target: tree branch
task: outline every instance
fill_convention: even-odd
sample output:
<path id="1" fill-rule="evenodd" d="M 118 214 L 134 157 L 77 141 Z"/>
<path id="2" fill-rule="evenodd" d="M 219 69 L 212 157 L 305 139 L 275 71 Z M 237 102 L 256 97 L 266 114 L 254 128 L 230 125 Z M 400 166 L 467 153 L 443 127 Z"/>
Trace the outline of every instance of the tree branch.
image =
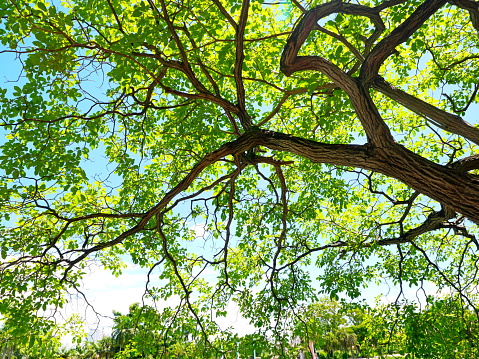
<path id="1" fill-rule="evenodd" d="M 398 45 L 405 41 L 424 24 L 424 22 L 448 1 L 445 0 L 426 0 L 400 25 L 378 43 L 364 61 L 360 73 L 361 82 L 367 86 L 372 82 L 377 75 L 380 67 L 384 62 L 393 52 Z"/>
<path id="2" fill-rule="evenodd" d="M 475 176 L 454 169 L 439 165 L 420 156 L 401 145 L 392 143 L 388 147 L 380 148 L 368 145 L 349 145 L 327 144 L 270 131 L 262 131 L 265 135 L 261 140 L 260 144 L 274 150 L 285 151 L 296 154 L 317 163 L 323 163 L 360 168 L 380 173 L 397 179 L 421 193 L 426 195 L 456 212 L 462 213 L 472 221 L 479 223 L 479 214 L 475 200 L 479 195 L 479 178 Z"/>
<path id="3" fill-rule="evenodd" d="M 208 154 L 200 160 L 184 178 L 181 182 L 172 189 L 162 198 L 160 202 L 149 210 L 136 225 L 127 230 L 111 241 L 101 243 L 82 251 L 83 253 L 73 260 L 69 261 L 69 265 L 68 270 L 92 253 L 96 252 L 102 249 L 108 248 L 139 232 L 144 229 L 150 220 L 164 209 L 173 198 L 188 188 L 191 184 L 205 168 L 228 155 L 235 155 L 242 153 L 259 144 L 260 137 L 258 132 L 248 132 L 236 140 L 225 144 L 215 151 Z"/>
<path id="4" fill-rule="evenodd" d="M 472 170 L 476 170 L 479 169 L 479 154 L 476 155 L 468 156 L 448 165 L 448 167 L 461 171 L 467 172 Z"/>
<path id="5" fill-rule="evenodd" d="M 366 88 L 358 81 L 354 79 L 330 61 L 320 56 L 298 56 L 299 51 L 312 30 L 316 27 L 319 20 L 329 15 L 342 12 L 359 14 L 367 16 L 372 16 L 373 9 L 362 6 L 347 4 L 337 1 L 317 6 L 305 13 L 297 25 L 288 39 L 282 54 L 280 63 L 281 71 L 287 76 L 299 71 L 313 70 L 320 71 L 345 91 L 351 100 L 358 116 L 371 144 L 380 147 L 385 147 L 394 142 L 394 140 L 385 122 L 381 117 Z"/>
<path id="6" fill-rule="evenodd" d="M 479 32 L 479 2 L 471 0 L 449 0 L 449 3 L 455 5 L 460 8 L 464 9 L 468 11 L 470 15 L 471 22 L 474 28 Z"/>
<path id="7" fill-rule="evenodd" d="M 435 125 L 447 131 L 461 136 L 479 145 L 479 129 L 464 121 L 460 116 L 449 113 L 413 96 L 390 84 L 381 77 L 376 77 L 372 85 L 373 88 L 379 91 L 393 100 L 401 104 L 410 110 L 426 119 Z"/>
<path id="8" fill-rule="evenodd" d="M 244 0 L 241 11 L 239 24 L 236 30 L 236 59 L 234 67 L 234 75 L 236 87 L 236 93 L 239 111 L 239 118 L 244 130 L 248 130 L 253 125 L 250 117 L 246 111 L 246 107 L 245 90 L 242 75 L 242 69 L 244 61 L 244 37 L 246 24 L 247 22 L 249 6 L 249 0 Z"/>
<path id="9" fill-rule="evenodd" d="M 220 0 L 212 0 L 212 1 L 217 7 L 220 11 L 221 13 L 228 21 L 233 27 L 235 30 L 236 31 L 238 27 L 238 25 L 232 17 L 227 11 L 221 3 Z"/>

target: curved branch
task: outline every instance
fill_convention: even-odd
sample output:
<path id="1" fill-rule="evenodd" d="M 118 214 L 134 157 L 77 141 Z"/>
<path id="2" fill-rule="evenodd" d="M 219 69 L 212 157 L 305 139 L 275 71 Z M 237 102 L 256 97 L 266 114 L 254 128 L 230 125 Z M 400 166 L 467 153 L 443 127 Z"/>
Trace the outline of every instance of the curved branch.
<path id="1" fill-rule="evenodd" d="M 400 25 L 384 38 L 375 46 L 362 65 L 360 75 L 361 83 L 368 85 L 372 82 L 377 75 L 380 67 L 389 56 L 393 53 L 396 46 L 404 42 L 425 23 L 425 21 L 447 2 L 446 0 L 426 0 Z"/>
<path id="2" fill-rule="evenodd" d="M 316 56 L 297 56 L 300 49 L 306 40 L 310 33 L 316 26 L 319 20 L 334 13 L 340 12 L 343 3 L 336 1 L 317 6 L 306 12 L 294 29 L 294 30 L 288 39 L 282 54 L 280 62 L 280 69 L 287 77 L 297 71 L 312 70 L 327 71 L 333 81 L 337 82 L 344 79 L 344 72 L 322 57 Z M 310 62 L 319 62 L 312 64 Z"/>
<path id="3" fill-rule="evenodd" d="M 381 117 L 366 88 L 358 81 L 343 71 L 337 66 L 328 60 L 320 56 L 298 56 L 298 52 L 313 29 L 315 29 L 319 20 L 334 13 L 344 13 L 361 15 L 371 17 L 378 16 L 374 9 L 359 5 L 345 4 L 339 1 L 334 1 L 329 3 L 317 6 L 305 13 L 293 31 L 287 42 L 283 51 L 280 63 L 281 71 L 288 76 L 296 72 L 310 70 L 320 71 L 346 92 L 352 103 L 371 144 L 380 147 L 385 147 L 394 142 L 394 140 L 387 125 Z"/>
<path id="4" fill-rule="evenodd" d="M 361 168 L 378 172 L 397 179 L 418 191 L 443 204 L 452 210 L 463 214 L 474 222 L 479 223 L 479 215 L 475 198 L 479 198 L 479 179 L 475 176 L 436 164 L 397 144 L 381 150 L 367 145 L 327 144 L 276 132 L 263 130 L 253 127 L 252 129 L 234 141 L 225 144 L 217 150 L 210 153 L 197 163 L 181 182 L 166 194 L 158 204 L 151 208 L 137 224 L 114 239 L 97 245 L 86 250 L 81 250 L 82 254 L 73 260 L 68 261 L 69 265 L 68 270 L 92 253 L 119 243 L 144 229 L 150 220 L 164 209 L 173 198 L 188 188 L 205 168 L 228 155 L 236 156 L 245 152 L 254 147 L 261 145 L 273 150 L 284 151 L 299 155 L 310 160 L 315 163 L 324 163 Z M 456 200 L 461 197 L 461 201 Z"/>
<path id="5" fill-rule="evenodd" d="M 377 244 L 382 245 L 401 244 L 410 242 L 420 235 L 434 230 L 451 227 L 446 224 L 448 220 L 454 218 L 455 213 L 449 209 L 443 206 L 442 210 L 431 213 L 424 222 L 420 225 L 414 228 L 409 230 L 397 238 L 389 238 L 376 241 Z"/>

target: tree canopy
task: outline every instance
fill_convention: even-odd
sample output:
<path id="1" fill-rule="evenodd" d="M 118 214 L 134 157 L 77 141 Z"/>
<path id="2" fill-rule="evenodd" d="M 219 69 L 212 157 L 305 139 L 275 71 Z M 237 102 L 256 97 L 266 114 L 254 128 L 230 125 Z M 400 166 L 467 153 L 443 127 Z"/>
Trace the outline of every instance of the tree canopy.
<path id="1" fill-rule="evenodd" d="M 225 315 L 228 303 L 234 301 L 255 327 L 281 335 L 283 313 L 320 293 L 358 297 L 368 284 L 386 279 L 401 290 L 406 283 L 421 287 L 426 281 L 459 293 L 464 307 L 473 308 L 477 280 L 479 204 L 479 128 L 467 122 L 477 112 L 479 7 L 473 0 L 248 1 L 220 0 L 67 0 L 60 2 L 5 0 L 0 4 L 0 59 L 22 64 L 20 74 L 9 75 L 0 92 L 1 155 L 0 210 L 1 221 L 0 314 L 22 336 L 49 331 L 55 322 L 48 314 L 64 306 L 70 293 L 81 293 L 82 280 L 94 262 L 120 276 L 126 260 L 148 269 L 144 292 L 152 299 L 179 298 L 178 314 L 188 313 L 207 337 L 216 334 L 215 317 Z"/>

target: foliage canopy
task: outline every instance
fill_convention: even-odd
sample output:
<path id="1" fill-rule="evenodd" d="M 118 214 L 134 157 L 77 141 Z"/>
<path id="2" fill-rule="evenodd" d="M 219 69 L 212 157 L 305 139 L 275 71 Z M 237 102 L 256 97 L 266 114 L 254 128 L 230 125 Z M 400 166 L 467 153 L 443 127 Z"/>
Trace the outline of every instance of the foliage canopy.
<path id="1" fill-rule="evenodd" d="M 14 55 L 23 68 L 15 83 L 0 90 L 0 124 L 5 138 L 0 147 L 1 258 L 0 312 L 20 333 L 47 332 L 54 323 L 43 315 L 65 305 L 68 293 L 78 291 L 89 264 L 98 263 L 120 276 L 125 258 L 150 270 L 146 292 L 152 299 L 180 298 L 179 313 L 187 312 L 209 336 L 218 331 L 213 317 L 225 315 L 228 303 L 234 301 L 255 326 L 281 335 L 282 313 L 319 293 L 308 272 L 314 266 L 321 292 L 334 296 L 343 293 L 355 299 L 369 283 L 385 279 L 403 288 L 403 283 L 421 286 L 426 280 L 458 292 L 467 307 L 477 284 L 479 197 L 478 157 L 479 129 L 463 120 L 471 115 L 477 101 L 479 8 L 474 0 L 307 1 L 159 0 L 68 0 L 52 4 L 39 0 L 4 0 L 0 5 L 2 57 Z"/>

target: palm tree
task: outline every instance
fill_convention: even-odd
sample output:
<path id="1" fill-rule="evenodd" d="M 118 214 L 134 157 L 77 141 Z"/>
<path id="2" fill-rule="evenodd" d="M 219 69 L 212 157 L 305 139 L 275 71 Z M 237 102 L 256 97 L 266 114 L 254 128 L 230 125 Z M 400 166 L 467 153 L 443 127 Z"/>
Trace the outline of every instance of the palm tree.
<path id="1" fill-rule="evenodd" d="M 114 316 L 113 320 L 114 322 L 113 331 L 111 337 L 113 341 L 116 348 L 116 352 L 121 351 L 132 339 L 136 333 L 138 329 L 137 321 L 134 320 L 134 313 L 138 312 L 139 303 L 135 303 L 130 306 L 128 314 L 124 315 L 117 311 L 113 311 Z"/>

